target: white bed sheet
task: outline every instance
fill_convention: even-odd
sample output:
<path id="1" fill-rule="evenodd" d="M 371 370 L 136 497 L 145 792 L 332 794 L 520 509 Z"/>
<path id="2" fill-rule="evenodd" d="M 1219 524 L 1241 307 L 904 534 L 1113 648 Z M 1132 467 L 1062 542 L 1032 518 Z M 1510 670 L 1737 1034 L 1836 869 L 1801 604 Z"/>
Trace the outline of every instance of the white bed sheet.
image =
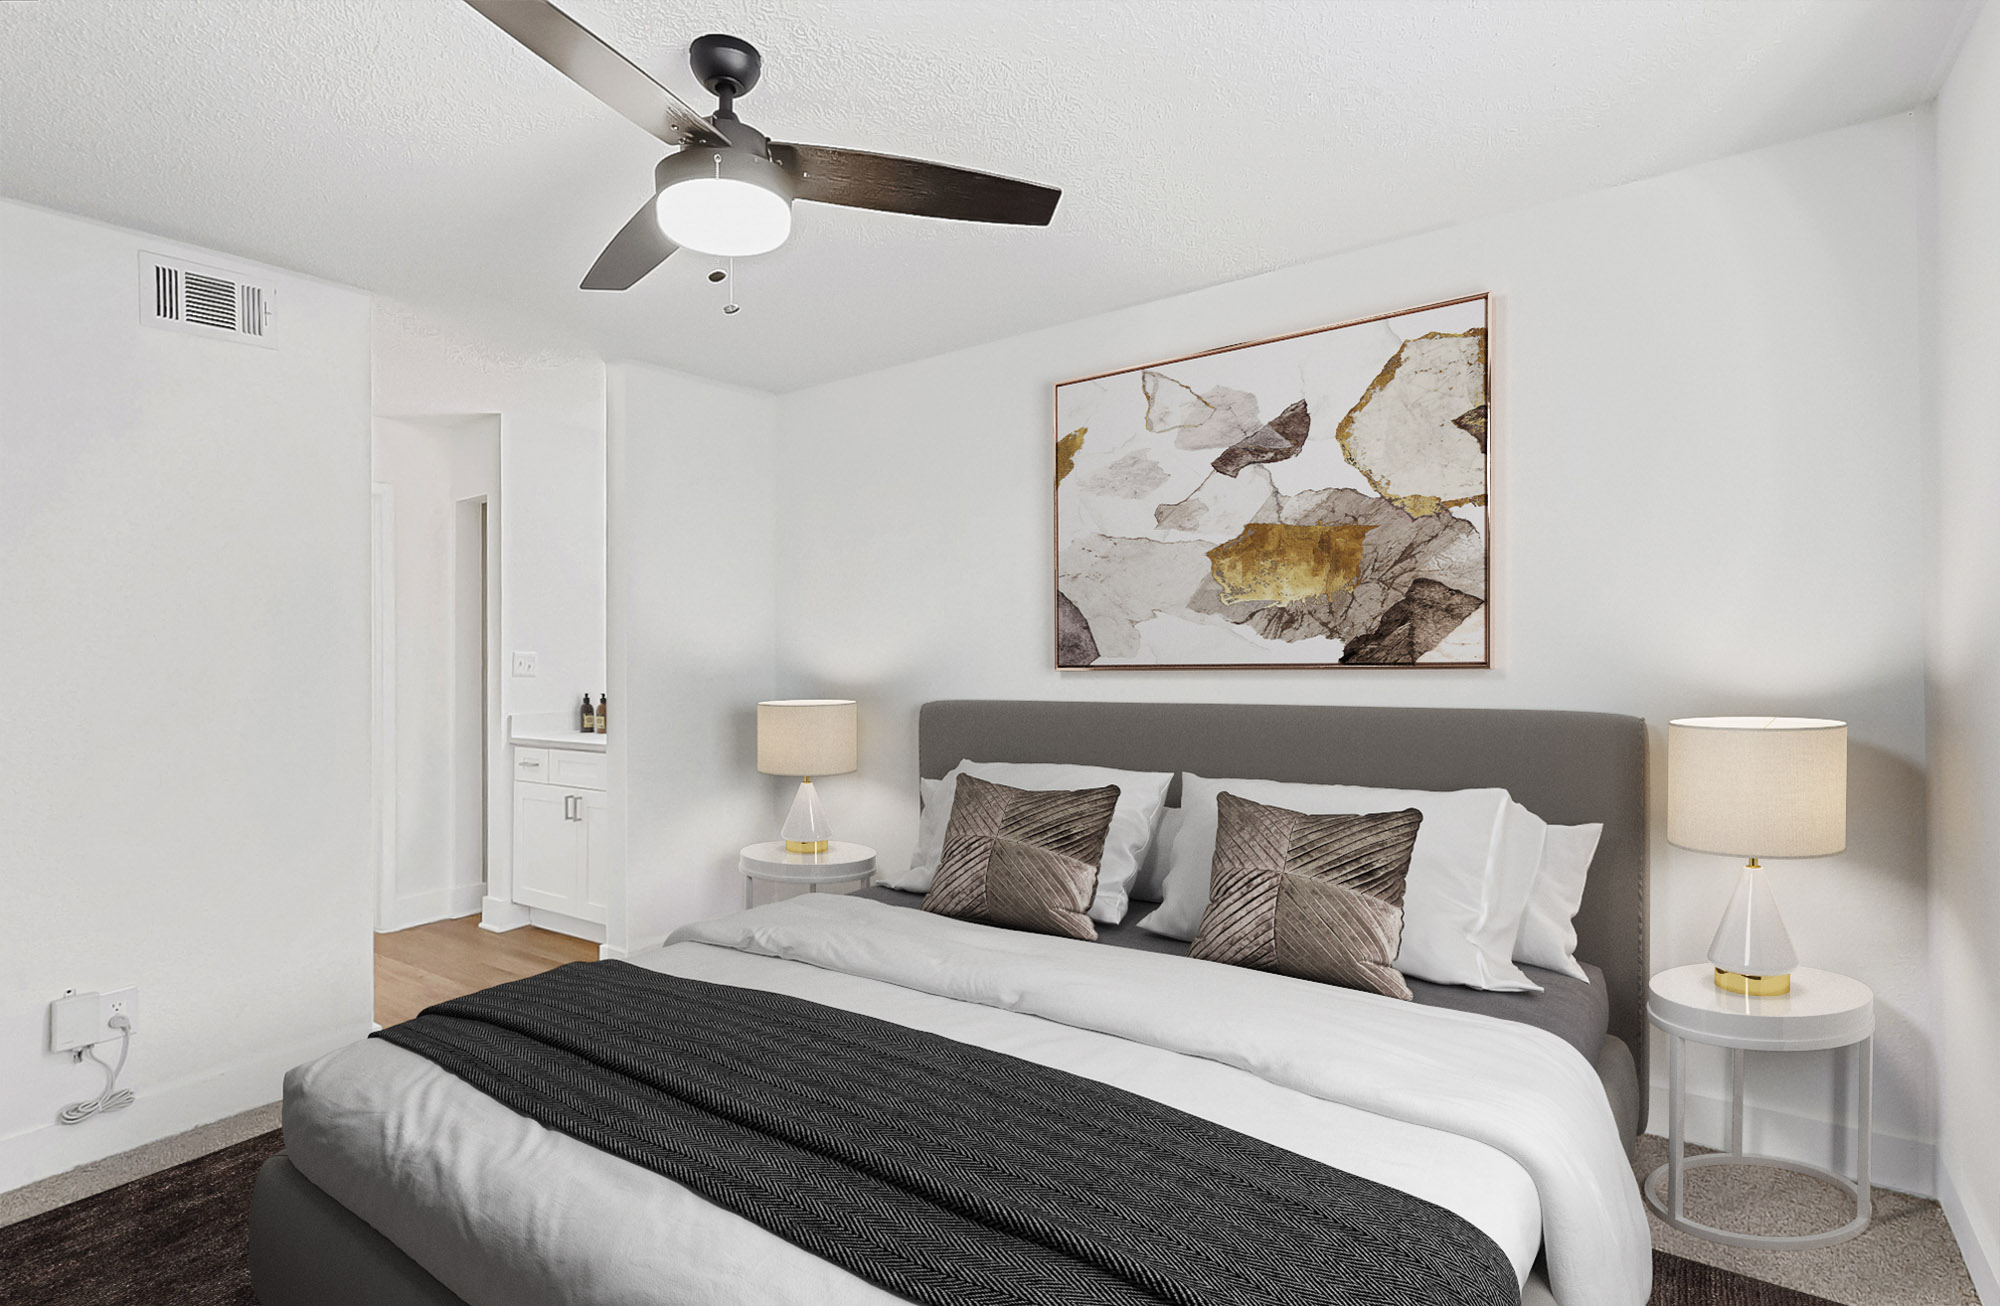
<path id="1" fill-rule="evenodd" d="M 422 1058 L 375 1039 L 328 1055 L 287 1076 L 285 1114 L 287 1150 L 306 1176 L 385 1235 L 472 1306 L 555 1303 L 625 1306 L 782 1300 L 875 1306 L 894 1298 L 665 1179 L 520 1117 Z M 695 928 L 711 942 L 686 940 L 632 959 L 660 972 L 794 995 L 941 1034 L 1125 1088 L 1455 1210 L 1493 1238 L 1524 1277 L 1542 1239 L 1544 1211 L 1534 1178 L 1518 1160 L 1486 1141 L 1324 1098 L 1223 1060 L 1011 1008 L 1036 1003 L 1023 975 L 1039 974 L 1086 1005 L 1133 980 L 1088 944 L 1015 934 L 831 895 L 797 899 Z M 1324 987 L 1169 957 L 1124 953 L 1153 969 L 1137 977 L 1152 986 L 1161 973 L 1288 1000 Z M 1565 1302 L 1636 1306 L 1646 1298 L 1564 1296 Z M 1602 1093 L 1573 1050 L 1539 1031 L 1524 1031 L 1558 1047 Z M 1623 1159 L 1605 1108 L 1605 1144 Z M 1439 1017 L 1503 1024 L 1441 1011 Z"/>

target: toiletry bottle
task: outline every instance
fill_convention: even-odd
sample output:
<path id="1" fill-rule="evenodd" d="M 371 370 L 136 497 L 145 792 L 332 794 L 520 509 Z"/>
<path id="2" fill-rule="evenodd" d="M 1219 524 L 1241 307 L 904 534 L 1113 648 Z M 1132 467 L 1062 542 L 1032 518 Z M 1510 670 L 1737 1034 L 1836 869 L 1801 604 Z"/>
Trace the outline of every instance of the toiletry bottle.
<path id="1" fill-rule="evenodd" d="M 595 728 L 596 715 L 592 705 L 591 698 L 586 692 L 582 697 L 579 719 L 579 731 L 585 733 L 592 733 Z"/>
<path id="2" fill-rule="evenodd" d="M 596 708 L 594 720 L 596 733 L 603 734 L 607 732 L 608 694 L 600 695 Z"/>

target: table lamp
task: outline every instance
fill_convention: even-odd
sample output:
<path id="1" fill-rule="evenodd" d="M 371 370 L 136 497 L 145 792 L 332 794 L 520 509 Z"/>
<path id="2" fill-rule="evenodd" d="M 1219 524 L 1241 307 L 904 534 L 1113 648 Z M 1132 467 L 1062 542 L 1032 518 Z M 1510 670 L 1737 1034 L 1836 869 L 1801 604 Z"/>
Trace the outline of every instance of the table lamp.
<path id="1" fill-rule="evenodd" d="M 1718 988 L 1755 997 L 1787 993 L 1797 956 L 1759 862 L 1760 857 L 1799 858 L 1831 855 L 1845 850 L 1847 724 L 1822 718 L 1714 717 L 1671 720 L 1668 738 L 1668 840 L 1689 850 L 1745 856 L 1748 860 L 1709 951 Z"/>
<path id="2" fill-rule="evenodd" d="M 760 773 L 801 777 L 801 784 L 780 832 L 789 853 L 821 853 L 829 850 L 830 828 L 815 794 L 812 777 L 853 772 L 857 765 L 857 706 L 853 700 L 777 700 L 757 704 L 757 762 Z"/>

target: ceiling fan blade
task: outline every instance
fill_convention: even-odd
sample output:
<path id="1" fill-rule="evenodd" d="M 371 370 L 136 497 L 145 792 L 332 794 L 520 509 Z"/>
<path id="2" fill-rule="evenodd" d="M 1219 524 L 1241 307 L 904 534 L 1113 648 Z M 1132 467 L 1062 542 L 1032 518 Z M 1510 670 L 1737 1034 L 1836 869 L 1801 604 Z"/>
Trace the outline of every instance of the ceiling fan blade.
<path id="1" fill-rule="evenodd" d="M 1061 193 L 1060 189 L 936 163 L 838 148 L 772 142 L 769 156 L 794 177 L 797 199 L 860 208 L 958 220 L 1040 226 L 1049 224 Z"/>
<path id="2" fill-rule="evenodd" d="M 624 290 L 637 283 L 679 248 L 662 233 L 655 213 L 654 200 L 649 199 L 618 232 L 599 256 L 581 283 L 581 288 L 587 290 Z"/>
<path id="3" fill-rule="evenodd" d="M 725 143 L 701 115 L 610 46 L 547 0 L 464 0 L 469 5 L 539 57 L 618 113 L 669 145 Z"/>

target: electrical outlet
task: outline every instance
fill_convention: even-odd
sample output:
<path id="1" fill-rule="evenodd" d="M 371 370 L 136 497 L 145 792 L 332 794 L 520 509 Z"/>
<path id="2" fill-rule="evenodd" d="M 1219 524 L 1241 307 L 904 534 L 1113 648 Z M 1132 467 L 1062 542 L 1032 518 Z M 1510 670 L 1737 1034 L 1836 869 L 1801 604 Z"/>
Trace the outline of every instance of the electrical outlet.
<path id="1" fill-rule="evenodd" d="M 99 1032 L 97 1036 L 100 1040 L 111 1040 L 121 1038 L 124 1032 L 111 1026 L 110 1021 L 117 1016 L 124 1016 L 129 1023 L 136 1028 L 137 1022 L 137 988 L 133 987 L 105 993 L 99 998 Z"/>
<path id="2" fill-rule="evenodd" d="M 532 651 L 515 651 L 512 656 L 512 673 L 513 677 L 531 678 L 537 676 L 537 654 Z"/>

